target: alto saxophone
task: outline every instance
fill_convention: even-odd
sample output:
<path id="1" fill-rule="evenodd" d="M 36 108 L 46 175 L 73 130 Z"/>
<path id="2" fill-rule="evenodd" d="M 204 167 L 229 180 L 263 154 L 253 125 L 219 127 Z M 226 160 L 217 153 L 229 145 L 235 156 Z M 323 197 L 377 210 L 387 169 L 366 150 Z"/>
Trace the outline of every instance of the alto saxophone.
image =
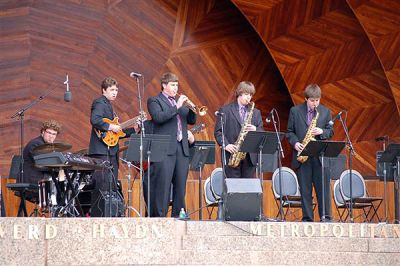
<path id="1" fill-rule="evenodd" d="M 312 134 L 312 131 L 316 126 L 319 115 L 319 113 L 317 109 L 315 109 L 316 111 L 316 115 L 312 120 L 309 126 L 306 134 L 302 142 L 302 143 L 304 146 L 305 147 L 310 141 L 314 141 L 316 140 Z M 300 156 L 298 155 L 302 152 L 298 152 L 297 157 L 297 161 L 300 161 L 298 162 L 303 163 L 307 161 L 308 157 L 309 156 Z"/>
<path id="2" fill-rule="evenodd" d="M 246 130 L 246 125 L 251 124 L 255 103 L 253 102 L 250 103 L 250 108 L 249 112 L 247 112 L 240 132 L 238 138 L 235 143 L 235 147 L 236 145 L 239 151 L 242 145 L 245 138 L 248 132 L 248 130 Z M 240 151 L 232 153 L 228 163 L 228 166 L 235 168 L 237 168 L 242 160 L 246 157 L 246 152 L 241 152 Z"/>

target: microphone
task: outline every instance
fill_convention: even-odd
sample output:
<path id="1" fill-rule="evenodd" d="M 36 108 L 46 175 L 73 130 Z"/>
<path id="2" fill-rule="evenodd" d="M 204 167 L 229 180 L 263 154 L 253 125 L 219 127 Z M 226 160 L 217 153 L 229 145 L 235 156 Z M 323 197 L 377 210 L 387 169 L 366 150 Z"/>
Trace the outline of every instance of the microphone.
<path id="1" fill-rule="evenodd" d="M 269 113 L 268 116 L 267 116 L 265 121 L 267 122 L 265 123 L 270 123 L 271 121 L 271 119 L 273 115 L 273 113 L 275 109 L 273 107 L 272 109 Z"/>
<path id="2" fill-rule="evenodd" d="M 135 78 L 142 77 L 142 74 L 134 72 L 131 72 L 130 75 L 131 78 Z"/>
<path id="3" fill-rule="evenodd" d="M 382 141 L 387 140 L 385 139 L 389 137 L 386 135 L 384 136 L 382 136 L 375 138 L 375 141 Z"/>
<path id="4" fill-rule="evenodd" d="M 66 79 L 64 83 L 65 85 L 66 83 L 66 90 L 64 94 L 64 101 L 66 102 L 70 102 L 72 98 L 72 94 L 70 90 L 69 89 L 69 83 L 68 74 L 66 74 Z"/>
<path id="5" fill-rule="evenodd" d="M 331 125 L 331 127 L 334 123 L 336 119 L 337 120 L 340 116 L 341 118 L 341 115 L 344 111 L 343 110 L 341 111 L 333 118 L 334 119 L 329 121 L 329 125 Z"/>
<path id="6" fill-rule="evenodd" d="M 222 112 L 217 111 L 213 114 L 215 114 L 215 116 L 222 116 L 225 114 Z"/>

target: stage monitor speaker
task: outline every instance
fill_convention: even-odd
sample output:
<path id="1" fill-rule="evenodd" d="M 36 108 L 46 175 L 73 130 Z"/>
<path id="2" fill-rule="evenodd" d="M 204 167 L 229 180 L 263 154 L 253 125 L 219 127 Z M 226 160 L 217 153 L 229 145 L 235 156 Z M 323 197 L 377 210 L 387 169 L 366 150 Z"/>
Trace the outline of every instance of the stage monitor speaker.
<path id="1" fill-rule="evenodd" d="M 230 221 L 253 221 L 260 220 L 261 208 L 262 194 L 262 190 L 260 180 L 255 178 L 238 178 L 226 178 L 226 188 L 225 193 L 223 198 L 224 208 L 224 212 L 225 220 Z"/>
<path id="2" fill-rule="evenodd" d="M 96 190 L 92 192 L 92 197 L 94 197 L 95 201 L 92 205 L 91 208 L 91 217 L 109 217 L 109 199 L 110 201 L 109 193 L 108 191 L 104 191 Z M 111 199 L 112 203 L 111 210 L 111 216 L 114 217 L 120 217 L 124 215 L 124 202 L 122 197 L 119 192 L 112 191 L 111 195 Z"/>

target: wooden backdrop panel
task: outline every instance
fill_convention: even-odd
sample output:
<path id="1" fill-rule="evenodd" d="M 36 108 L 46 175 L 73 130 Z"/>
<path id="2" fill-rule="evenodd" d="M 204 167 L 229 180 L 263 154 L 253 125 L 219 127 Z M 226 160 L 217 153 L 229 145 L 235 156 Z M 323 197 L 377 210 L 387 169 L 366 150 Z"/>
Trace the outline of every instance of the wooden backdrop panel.
<path id="1" fill-rule="evenodd" d="M 129 72 L 137 72 L 144 75 L 139 84 L 146 89 L 143 99 L 145 110 L 147 97 L 160 93 L 159 78 L 164 71 L 174 71 L 180 78 L 180 92 L 188 95 L 195 104 L 208 106 L 209 111 L 206 116 L 198 118 L 198 122 L 205 122 L 207 127 L 196 139 L 214 140 L 213 133 L 215 118 L 214 113 L 220 106 L 234 100 L 233 92 L 241 80 L 251 80 L 257 87 L 256 104 L 265 116 L 272 107 L 279 106 L 282 113 L 287 113 L 290 105 L 289 94 L 277 67 L 257 34 L 235 6 L 229 1 L 202 1 L 184 0 L 162 1 L 56 1 L 43 0 L 31 2 L 10 1 L 1 3 L 0 23 L 5 30 L 0 39 L 0 46 L 4 52 L 0 56 L 5 65 L 0 70 L 0 79 L 7 85 L 0 88 L 1 127 L 0 137 L 3 149 L 0 153 L 0 175 L 7 175 L 12 155 L 19 153 L 18 122 L 10 118 L 13 113 L 54 87 L 54 92 L 27 112 L 25 118 L 25 142 L 38 135 L 42 121 L 51 117 L 63 123 L 63 130 L 57 141 L 67 142 L 73 145 L 72 152 L 88 147 L 90 132 L 89 116 L 91 101 L 101 95 L 100 83 L 105 76 L 113 76 L 119 81 L 119 97 L 113 106 L 122 121 L 138 114 L 137 85 L 129 76 Z M 72 100 L 69 104 L 63 101 L 64 83 L 66 72 L 69 76 Z M 11 193 L 7 192 L 6 200 L 10 215 L 15 215 L 17 202 Z M 206 167 L 203 174 L 205 179 L 220 162 L 217 147 L 217 164 Z M 121 164 L 120 178 L 126 180 L 126 166 Z M 197 180 L 197 173 L 191 173 L 188 180 Z M 136 189 L 135 198 L 140 195 Z"/>
<path id="2" fill-rule="evenodd" d="M 396 141 L 400 136 L 400 122 L 398 102 L 397 77 L 382 67 L 386 65 L 393 68 L 398 62 L 399 53 L 394 40 L 399 30 L 398 10 L 396 1 L 348 1 L 318 1 L 314 0 L 306 1 L 262 1 L 232 0 L 252 24 L 273 57 L 287 85 L 294 104 L 304 101 L 303 91 L 306 84 L 315 83 L 320 85 L 323 92 L 322 103 L 329 107 L 334 114 L 342 110 L 348 110 L 348 118 L 347 122 L 352 140 L 364 156 L 359 156 L 353 167 L 370 176 L 375 170 L 369 166 L 374 165 L 376 144 L 367 145 L 367 142 L 374 142 L 377 136 L 387 135 Z M 335 126 L 335 139 L 340 140 L 345 139 L 343 130 L 338 122 Z M 355 3 L 353 8 L 351 2 Z"/>
<path id="3" fill-rule="evenodd" d="M 74 151 L 87 148 L 90 134 L 89 114 L 92 100 L 101 95 L 100 82 L 105 76 L 114 76 L 119 82 L 119 96 L 114 106 L 122 121 L 138 114 L 137 85 L 129 76 L 130 71 L 145 75 L 140 84 L 145 88 L 144 105 L 148 97 L 160 93 L 159 76 L 166 71 L 176 72 L 180 79 L 180 92 L 186 94 L 194 103 L 209 107 L 208 115 L 197 119 L 208 127 L 196 139 L 213 140 L 214 113 L 220 106 L 233 100 L 235 87 L 242 80 L 251 80 L 258 89 L 254 99 L 264 118 L 273 107 L 279 111 L 282 132 L 286 130 L 289 107 L 303 101 L 302 93 L 305 85 L 312 82 L 320 84 L 323 90 L 323 102 L 334 114 L 343 109 L 348 110 L 347 123 L 357 152 L 354 167 L 365 175 L 373 175 L 375 171 L 375 153 L 382 145 L 373 141 L 376 136 L 388 135 L 394 141 L 400 142 L 399 99 L 400 95 L 399 66 L 399 4 L 393 0 L 376 1 L 262 0 L 217 0 L 197 1 L 193 0 L 105 1 L 40 0 L 36 1 L 2 1 L 0 17 L 2 32 L 0 39 L 1 59 L 0 78 L 3 84 L 0 88 L 0 174 L 7 177 L 12 154 L 19 154 L 19 121 L 9 118 L 17 111 L 53 88 L 51 94 L 25 113 L 25 142 L 38 135 L 42 120 L 53 118 L 63 123 L 63 131 L 57 141 L 72 143 Z M 197 204 L 196 191 L 197 173 L 190 173 L 188 187 L 188 207 L 193 210 Z M 17 200 L 2 184 L 9 214 L 16 215 Z M 72 102 L 63 102 L 65 73 L 69 74 Z M 265 212 L 270 216 L 276 211 L 267 193 L 265 200 Z M 335 139 L 344 140 L 344 133 L 337 122 L 335 128 Z M 286 141 L 284 165 L 289 166 L 290 148 Z M 205 167 L 204 180 L 220 162 L 218 155 L 216 165 Z M 126 166 L 122 164 L 120 178 L 126 182 Z M 138 204 L 139 192 L 135 189 L 134 202 Z M 381 185 L 376 185 L 376 192 L 382 193 Z M 269 123 L 265 128 L 273 130 Z"/>

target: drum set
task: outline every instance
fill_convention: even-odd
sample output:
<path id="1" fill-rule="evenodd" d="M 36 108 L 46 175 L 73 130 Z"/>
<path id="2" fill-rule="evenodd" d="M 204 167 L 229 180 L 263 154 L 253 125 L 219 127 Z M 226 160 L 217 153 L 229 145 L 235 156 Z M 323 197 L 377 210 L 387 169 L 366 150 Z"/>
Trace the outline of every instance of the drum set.
<path id="1" fill-rule="evenodd" d="M 62 143 L 57 143 L 47 144 L 38 145 L 33 151 L 35 160 L 35 166 L 44 173 L 44 178 L 38 182 L 38 204 L 40 213 L 44 216 L 55 217 L 81 217 L 86 215 L 78 198 L 79 193 L 86 187 L 92 183 L 92 175 L 94 168 L 88 166 L 93 159 L 85 156 L 88 150 L 83 150 L 73 153 L 64 152 L 70 149 L 73 145 Z M 79 167 L 77 161 L 86 161 L 85 167 Z"/>

